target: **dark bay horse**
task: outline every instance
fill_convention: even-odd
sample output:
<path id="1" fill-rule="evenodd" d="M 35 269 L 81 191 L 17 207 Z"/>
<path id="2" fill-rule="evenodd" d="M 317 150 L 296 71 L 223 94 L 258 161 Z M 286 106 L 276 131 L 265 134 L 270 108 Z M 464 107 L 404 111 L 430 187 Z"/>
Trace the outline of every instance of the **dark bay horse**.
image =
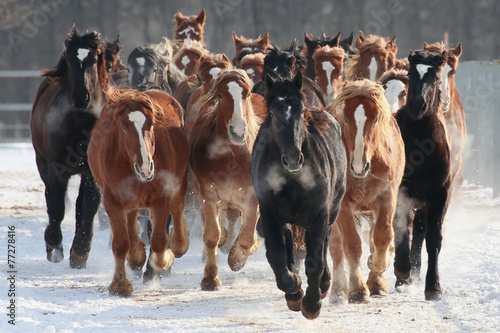
<path id="1" fill-rule="evenodd" d="M 125 267 L 125 258 L 133 270 L 140 270 L 146 261 L 146 255 L 143 241 L 138 237 L 139 227 L 137 220 L 138 208 L 146 208 L 150 210 L 152 223 L 151 246 L 152 252 L 149 261 L 154 270 L 166 270 L 173 264 L 174 257 L 181 257 L 188 249 L 189 239 L 186 221 L 183 213 L 187 182 L 187 172 L 189 156 L 189 150 L 182 119 L 182 109 L 175 99 L 163 91 L 152 89 L 143 92 L 135 90 L 116 90 L 110 94 L 101 116 L 95 126 L 88 150 L 89 163 L 97 183 L 103 190 L 103 198 L 104 206 L 109 217 L 112 231 L 112 248 L 115 259 L 115 273 L 109 289 L 111 294 L 126 297 L 132 294 L 132 287 L 126 276 Z M 169 238 L 166 229 L 169 213 L 172 217 L 173 228 Z"/>
<path id="2" fill-rule="evenodd" d="M 109 74 L 111 75 L 122 70 L 126 70 L 126 67 L 122 63 L 120 57 L 122 50 L 123 46 L 119 41 L 119 36 L 117 36 L 116 40 L 112 42 L 107 42 L 106 45 L 105 52 L 106 68 Z"/>
<path id="3" fill-rule="evenodd" d="M 302 82 L 302 75 L 300 71 L 293 79 L 266 77 L 267 93 L 266 98 L 269 114 L 262 125 L 254 145 L 250 172 L 260 208 L 260 219 L 265 237 L 266 255 L 269 263 L 274 271 L 278 288 L 285 292 L 288 307 L 292 310 L 299 311 L 308 319 L 314 319 L 320 314 L 321 299 L 327 295 L 330 284 L 330 274 L 327 263 L 327 251 L 331 225 L 336 221 L 340 208 L 340 203 L 345 192 L 346 172 L 346 154 L 342 140 L 339 125 L 331 115 L 321 110 L 312 110 L 304 104 L 304 98 L 301 92 Z M 305 264 L 308 286 L 305 297 L 295 263 L 290 223 L 305 228 L 306 257 Z"/>
<path id="4" fill-rule="evenodd" d="M 45 186 L 45 194 L 49 223 L 45 231 L 47 259 L 52 262 L 59 262 L 64 258 L 62 240 L 62 235 L 60 226 L 65 214 L 65 195 L 70 177 L 77 174 L 82 176 L 76 206 L 76 226 L 75 235 L 70 253 L 70 268 L 85 268 L 91 246 L 93 219 L 100 203 L 100 194 L 89 168 L 87 158 L 87 148 L 92 130 L 106 100 L 105 95 L 108 79 L 105 58 L 105 46 L 98 32 L 92 32 L 81 35 L 74 26 L 65 42 L 64 51 L 56 67 L 43 72 L 44 79 L 38 91 L 32 110 L 30 125 L 32 142 L 36 155 L 36 163 L 41 178 Z"/>
<path id="5" fill-rule="evenodd" d="M 394 235 L 392 224 L 396 208 L 398 190 L 403 175 L 405 159 L 404 146 L 398 124 L 392 116 L 383 88 L 378 84 L 366 79 L 345 83 L 334 102 L 327 108 L 340 124 L 344 144 L 346 148 L 348 165 L 346 191 L 337 221 L 332 228 L 330 243 L 330 253 L 333 261 L 331 298 L 334 302 L 343 301 L 346 297 L 351 302 L 367 302 L 370 295 L 387 295 L 387 284 L 384 274 L 390 263 L 390 258 L 393 248 L 392 244 Z M 370 272 L 366 285 L 361 274 L 360 258 L 362 253 L 361 236 L 357 230 L 357 226 L 361 221 L 362 217 L 368 219 L 370 230 L 369 236 L 370 254 L 368 261 Z M 344 268 L 345 261 L 349 271 L 347 280 Z"/>
<path id="6" fill-rule="evenodd" d="M 199 114 L 189 134 L 191 153 L 190 166 L 193 173 L 201 210 L 201 217 L 204 228 L 203 240 L 205 244 L 206 258 L 204 276 L 201 282 L 201 289 L 211 291 L 220 289 L 222 283 L 218 275 L 217 256 L 217 248 L 227 241 L 227 232 L 221 221 L 221 215 L 230 210 L 241 212 L 241 226 L 239 234 L 231 248 L 228 257 L 228 265 L 234 271 L 242 269 L 248 259 L 260 246 L 261 242 L 256 233 L 256 225 L 258 217 L 258 204 L 249 174 L 251 152 L 260 122 L 258 115 L 264 105 L 255 104 L 252 96 L 249 78 L 243 70 L 223 70 L 214 80 L 209 91 L 199 101 Z"/>
<path id="7" fill-rule="evenodd" d="M 400 128 L 405 147 L 406 162 L 404 176 L 399 190 L 397 211 L 394 220 L 395 244 L 396 248 L 394 268 L 397 279 L 395 287 L 399 288 L 420 278 L 422 244 L 425 237 L 428 259 L 428 264 L 425 285 L 425 300 L 440 300 L 442 294 L 439 280 L 438 257 L 441 249 L 443 234 L 442 227 L 450 200 L 452 179 L 450 160 L 451 145 L 443 112 L 442 94 L 440 88 L 442 74 L 447 61 L 447 53 L 427 53 L 423 51 L 412 51 L 408 57 L 410 65 L 407 103 L 395 116 Z M 412 240 L 410 250 L 410 239 L 409 226 L 414 209 Z"/>

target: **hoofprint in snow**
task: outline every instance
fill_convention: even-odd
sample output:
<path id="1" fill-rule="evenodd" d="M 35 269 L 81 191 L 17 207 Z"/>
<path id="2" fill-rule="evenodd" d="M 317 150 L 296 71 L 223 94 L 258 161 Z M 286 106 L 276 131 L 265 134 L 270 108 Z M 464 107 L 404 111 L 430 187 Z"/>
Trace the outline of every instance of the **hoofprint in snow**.
<path id="1" fill-rule="evenodd" d="M 424 301 L 423 285 L 413 285 L 404 293 L 399 293 L 393 288 L 395 281 L 392 264 L 385 274 L 390 287 L 388 296 L 372 299 L 366 304 L 331 305 L 327 295 L 318 319 L 310 322 L 299 313 L 288 310 L 283 294 L 276 286 L 274 275 L 266 259 L 264 246 L 248 259 L 246 266 L 239 272 L 232 272 L 225 263 L 228 255 L 220 253 L 219 265 L 222 290 L 214 292 L 201 292 L 199 282 L 203 275 L 201 228 L 191 221 L 191 246 L 185 256 L 174 261 L 171 276 L 144 286 L 140 280 L 133 280 L 134 295 L 126 299 L 110 296 L 107 288 L 112 279 L 114 263 L 112 253 L 109 247 L 110 230 L 100 230 L 99 223 L 95 223 L 93 243 L 86 270 L 69 269 L 69 251 L 74 232 L 74 212 L 72 208 L 77 192 L 77 177 L 70 182 L 67 213 L 62 225 L 65 260 L 57 264 L 46 261 L 43 232 L 47 223 L 43 185 L 36 170 L 33 151 L 30 143 L 0 144 L 0 269 L 2 281 L 0 285 L 0 332 L 284 332 L 473 332 L 497 332 L 500 325 L 500 252 L 498 246 L 500 239 L 499 198 L 493 196 L 490 189 L 465 186 L 461 205 L 453 204 L 447 216 L 446 234 L 440 258 L 441 281 L 443 289 L 443 299 L 438 302 Z M 15 296 L 9 296 L 11 284 L 7 259 L 9 229 L 15 225 Z M 15 303 L 15 326 L 9 324 L 8 307 L 13 299 Z M 365 244 L 362 262 L 366 263 L 368 249 Z M 426 268 L 426 256 L 424 250 L 422 279 Z M 366 279 L 369 269 L 363 264 L 363 273 Z M 303 284 L 307 280 L 302 271 Z"/>

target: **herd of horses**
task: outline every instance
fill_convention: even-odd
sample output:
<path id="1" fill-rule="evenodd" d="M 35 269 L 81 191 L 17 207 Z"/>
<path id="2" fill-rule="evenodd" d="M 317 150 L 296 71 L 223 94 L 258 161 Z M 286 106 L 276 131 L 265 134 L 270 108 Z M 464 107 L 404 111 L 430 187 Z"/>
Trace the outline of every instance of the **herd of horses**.
<path id="1" fill-rule="evenodd" d="M 423 50 L 411 51 L 407 59 L 397 59 L 396 39 L 360 33 L 353 46 L 353 33 L 348 38 L 305 35 L 304 46 L 295 41 L 283 49 L 271 41 L 268 33 L 254 40 L 232 34 L 236 53 L 232 63 L 226 55 L 210 53 L 204 40 L 205 11 L 191 17 L 176 13 L 174 39 L 135 48 L 123 66 L 119 40 L 105 44 L 98 32 L 81 33 L 73 26 L 56 67 L 46 70 L 33 107 L 30 126 L 37 166 L 44 185 L 49 223 L 45 231 L 47 260 L 59 263 L 64 257 L 60 224 L 64 218 L 66 189 L 71 175 L 82 175 L 76 206 L 76 230 L 70 254 L 71 268 L 85 268 L 91 246 L 93 220 L 101 201 L 110 220 L 115 270 L 109 293 L 125 297 L 132 295 L 132 286 L 126 275 L 125 260 L 131 269 L 141 273 L 145 262 L 152 272 L 164 272 L 189 249 L 188 225 L 184 213 L 187 204 L 199 215 L 203 228 L 205 270 L 200 289 L 213 291 L 221 288 L 217 260 L 218 247 L 228 252 L 228 265 L 234 272 L 243 268 L 249 256 L 258 251 L 263 236 L 268 261 L 274 272 L 278 288 L 284 292 L 288 307 L 310 319 L 318 317 L 322 300 L 330 290 L 333 302 L 367 302 L 371 296 L 389 292 L 384 274 L 395 251 L 394 271 L 398 290 L 420 279 L 422 245 L 425 239 L 429 262 L 425 280 L 425 300 L 441 300 L 438 264 L 443 235 L 443 224 L 452 193 L 460 195 L 462 156 L 466 132 L 464 112 L 454 80 L 462 45 L 450 49 L 445 43 L 425 44 Z M 360 225 L 369 222 L 369 276 L 365 283 L 361 270 L 362 243 Z M 150 218 L 150 255 L 148 260 L 144 242 L 139 236 L 139 208 Z M 298 272 L 302 259 L 309 285 L 304 293 Z M 331 272 L 327 263 L 328 248 L 333 264 Z"/>

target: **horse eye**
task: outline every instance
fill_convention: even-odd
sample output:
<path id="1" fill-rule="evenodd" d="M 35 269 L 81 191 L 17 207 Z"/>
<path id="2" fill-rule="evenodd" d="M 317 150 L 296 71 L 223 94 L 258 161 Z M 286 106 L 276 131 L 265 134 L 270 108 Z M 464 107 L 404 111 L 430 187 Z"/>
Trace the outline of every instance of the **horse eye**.
<path id="1" fill-rule="evenodd" d="M 345 123 L 348 124 L 348 122 L 346 118 L 344 118 Z"/>
<path id="2" fill-rule="evenodd" d="M 124 125 L 122 125 L 122 128 L 125 133 L 126 131 L 126 129 Z"/>
<path id="3" fill-rule="evenodd" d="M 378 118 L 376 118 L 374 122 L 374 126 L 378 121 Z"/>
<path id="4" fill-rule="evenodd" d="M 220 101 L 221 99 L 222 101 L 222 95 L 220 94 L 218 96 Z"/>

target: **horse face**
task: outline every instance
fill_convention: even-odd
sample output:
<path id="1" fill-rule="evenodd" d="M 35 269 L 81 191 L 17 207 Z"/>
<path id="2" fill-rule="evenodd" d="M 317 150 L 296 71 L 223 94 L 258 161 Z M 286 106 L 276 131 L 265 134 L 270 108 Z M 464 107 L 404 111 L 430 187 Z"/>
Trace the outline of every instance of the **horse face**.
<path id="1" fill-rule="evenodd" d="M 218 92 L 219 96 L 219 112 L 223 112 L 224 116 L 224 123 L 227 127 L 228 136 L 231 143 L 237 145 L 243 145 L 246 141 L 248 130 L 246 119 L 248 118 L 248 108 L 251 108 L 250 99 L 251 87 L 239 80 L 231 80 L 225 84 L 221 84 Z"/>
<path id="2" fill-rule="evenodd" d="M 370 170 L 372 154 L 376 138 L 376 130 L 379 114 L 379 110 L 376 104 L 368 98 L 353 98 L 345 102 L 344 112 L 343 137 L 348 159 L 350 171 L 353 176 L 358 178 L 362 178 L 366 176 Z"/>
<path id="3" fill-rule="evenodd" d="M 81 110 L 87 109 L 90 103 L 92 88 L 98 81 L 98 56 L 96 51 L 88 47 L 82 47 L 76 47 L 69 51 L 67 56 L 68 74 L 70 84 L 72 103 L 75 108 Z"/>
<path id="4" fill-rule="evenodd" d="M 328 59 L 324 58 L 317 58 L 315 62 L 316 82 L 319 85 L 325 96 L 325 101 L 328 105 L 334 99 L 338 90 L 342 84 L 342 80 L 343 60 L 339 58 L 332 58 Z"/>
<path id="5" fill-rule="evenodd" d="M 386 99 L 391 109 L 391 113 L 395 113 L 402 107 L 406 104 L 407 96 L 407 88 L 404 82 L 395 78 L 387 81 L 383 84 Z"/>
<path id="6" fill-rule="evenodd" d="M 192 16 L 188 17 L 183 15 L 179 12 L 175 15 L 174 19 L 176 23 L 175 34 L 175 39 L 183 42 L 192 41 L 202 41 L 203 37 L 203 29 L 205 22 L 205 10 L 203 9 L 198 16 Z"/>
<path id="7" fill-rule="evenodd" d="M 136 110 L 124 115 L 121 121 L 123 131 L 123 135 L 125 138 L 126 146 L 129 157 L 132 162 L 134 171 L 139 181 L 144 182 L 151 181 L 154 177 L 154 167 L 153 156 L 155 148 L 154 143 L 155 141 L 153 129 L 152 118 L 141 111 Z"/>
<path id="8" fill-rule="evenodd" d="M 444 67 L 442 76 L 442 80 L 440 88 L 442 95 L 443 112 L 444 112 L 448 111 L 451 98 L 451 93 L 452 85 L 448 83 L 454 80 L 454 75 L 456 72 L 455 68 L 451 67 L 449 61 Z"/>
<path id="9" fill-rule="evenodd" d="M 182 73 L 188 76 L 193 75 L 196 71 L 196 66 L 199 61 L 201 57 L 202 56 L 194 52 L 192 52 L 188 49 L 185 49 L 178 52 L 183 52 L 177 56 L 176 54 L 176 57 L 175 64 Z"/>
<path id="10" fill-rule="evenodd" d="M 275 141 L 280 149 L 282 166 L 287 173 L 297 173 L 301 171 L 304 160 L 304 156 L 301 151 L 305 135 L 304 120 L 304 105 L 297 95 L 284 93 L 282 96 L 275 97 L 269 106 L 269 112 L 271 119 L 271 126 Z M 300 72 L 295 77 L 293 82 L 298 89 L 301 89 L 302 79 Z M 269 76 L 265 79 L 268 80 Z"/>
<path id="11" fill-rule="evenodd" d="M 156 84 L 156 74 L 158 69 L 156 64 L 154 60 L 149 57 L 140 55 L 129 59 L 127 68 L 129 73 L 128 74 L 129 87 L 135 89 L 141 86 L 147 86 L 152 84 Z"/>
<path id="12" fill-rule="evenodd" d="M 369 79 L 372 81 L 377 82 L 385 71 L 387 70 L 387 53 L 380 50 L 369 52 L 365 52 L 359 56 L 361 56 L 362 68 L 361 77 Z"/>

